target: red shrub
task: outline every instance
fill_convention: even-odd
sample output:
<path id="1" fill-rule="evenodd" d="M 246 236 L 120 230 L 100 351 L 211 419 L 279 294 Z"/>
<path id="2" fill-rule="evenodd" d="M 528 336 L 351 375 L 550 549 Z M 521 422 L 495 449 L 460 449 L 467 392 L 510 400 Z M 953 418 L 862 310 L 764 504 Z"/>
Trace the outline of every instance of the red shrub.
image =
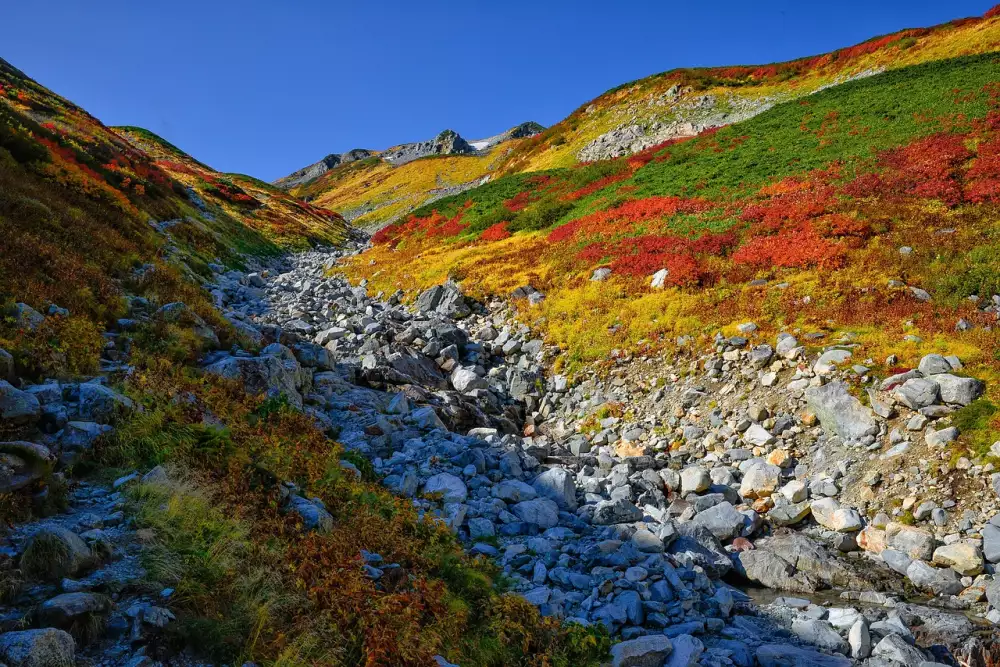
<path id="1" fill-rule="evenodd" d="M 755 237 L 746 242 L 733 256 L 733 262 L 760 267 L 774 266 L 778 267 L 839 266 L 843 259 L 843 250 L 839 245 L 821 237 L 807 222 L 795 230 L 786 230 L 776 235 Z"/>
<path id="2" fill-rule="evenodd" d="M 907 194 L 930 199 L 938 199 L 947 204 L 954 205 L 962 201 L 962 190 L 958 179 L 960 166 L 971 156 L 964 144 L 964 136 L 949 134 L 937 134 L 916 140 L 904 147 L 883 152 L 879 162 L 887 168 L 884 178 L 890 190 L 899 194 Z"/>
<path id="3" fill-rule="evenodd" d="M 482 240 L 491 242 L 503 240 L 509 238 L 512 234 L 507 228 L 507 222 L 501 222 L 495 224 L 484 230 L 480 236 L 481 241 Z"/>

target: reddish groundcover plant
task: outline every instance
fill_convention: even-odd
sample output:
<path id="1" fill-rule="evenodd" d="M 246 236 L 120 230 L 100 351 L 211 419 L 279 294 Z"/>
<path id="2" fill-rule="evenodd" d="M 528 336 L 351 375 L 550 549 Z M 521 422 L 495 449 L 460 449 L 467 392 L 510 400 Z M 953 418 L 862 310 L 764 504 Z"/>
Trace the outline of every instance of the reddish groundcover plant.
<path id="1" fill-rule="evenodd" d="M 499 241 L 509 238 L 512 234 L 507 228 L 507 222 L 500 222 L 491 226 L 482 232 L 480 239 L 487 241 Z"/>
<path id="2" fill-rule="evenodd" d="M 803 223 L 797 229 L 785 230 L 775 235 L 755 237 L 749 240 L 733 254 L 733 262 L 760 267 L 792 267 L 803 268 L 812 266 L 827 267 L 838 267 L 843 261 L 843 247 L 819 235 L 810 223 Z"/>

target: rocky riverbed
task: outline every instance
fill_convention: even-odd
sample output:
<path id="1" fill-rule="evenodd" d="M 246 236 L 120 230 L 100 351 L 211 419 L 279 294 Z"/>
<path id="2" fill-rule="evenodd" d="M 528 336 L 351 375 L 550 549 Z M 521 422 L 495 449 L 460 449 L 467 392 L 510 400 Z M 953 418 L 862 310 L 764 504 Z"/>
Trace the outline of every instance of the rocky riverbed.
<path id="1" fill-rule="evenodd" d="M 401 305 L 401 294 L 375 294 L 328 274 L 341 255 L 354 249 L 305 252 L 250 273 L 219 270 L 211 287 L 216 304 L 239 331 L 246 347 L 208 353 L 202 362 L 205 372 L 241 381 L 248 391 L 284 397 L 346 447 L 367 456 L 387 486 L 460 535 L 471 552 L 495 559 L 517 591 L 547 614 L 579 623 L 602 623 L 623 641 L 614 648 L 614 665 L 875 665 L 990 664 L 994 621 L 1000 621 L 1000 580 L 994 581 L 994 563 L 1000 560 L 998 499 L 989 465 L 950 461 L 947 445 L 959 435 L 948 420 L 955 409 L 977 399 L 983 383 L 961 374 L 961 359 L 930 354 L 915 368 L 878 380 L 850 336 L 827 341 L 822 332 L 788 332 L 766 342 L 748 322 L 737 336 L 678 340 L 675 354 L 617 357 L 601 368 L 569 378 L 550 372 L 556 351 L 518 322 L 507 300 L 473 303 L 450 282 L 419 295 L 413 306 Z M 36 442 L 55 461 L 85 450 L 103 427 L 89 406 L 95 391 L 110 411 L 126 400 L 100 382 L 0 387 L 0 419 L 38 426 Z M 15 633 L 0 634 L 0 658 L 13 665 L 35 664 L 19 656 L 63 642 L 62 636 Z M 285 509 L 300 515 L 308 530 L 329 530 L 332 519 L 322 504 L 286 484 Z M 214 332 L 185 315 L 184 305 L 133 303 L 132 318 L 186 322 L 210 345 Z M 396 566 L 377 554 L 364 553 L 367 576 L 380 580 Z M 748 586 L 773 588 L 781 595 L 759 606 L 741 589 Z M 25 544 L 14 535 L 8 557 L 24 560 Z M 65 530 L 84 541 L 88 526 L 76 523 Z M 24 455 L 10 474 L 31 475 Z M 5 611 L 24 618 L 27 598 Z M 518 292 L 537 302 L 543 296 L 527 285 Z M 34 615 L 35 632 L 56 626 Z M 113 504 L 115 488 L 97 494 Z M 907 602 L 914 594 L 930 602 Z"/>

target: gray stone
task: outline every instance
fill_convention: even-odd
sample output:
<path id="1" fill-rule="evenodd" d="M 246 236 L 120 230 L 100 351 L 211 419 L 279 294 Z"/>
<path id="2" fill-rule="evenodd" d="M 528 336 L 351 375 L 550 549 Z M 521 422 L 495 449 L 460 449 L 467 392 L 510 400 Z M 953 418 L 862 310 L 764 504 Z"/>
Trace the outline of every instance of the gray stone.
<path id="1" fill-rule="evenodd" d="M 814 650 L 803 648 L 788 644 L 764 644 L 756 649 L 755 655 L 758 667 L 851 667 L 851 662 L 847 657 L 824 654 Z"/>
<path id="2" fill-rule="evenodd" d="M 708 471 L 704 468 L 700 466 L 690 466 L 682 470 L 680 474 L 681 480 L 681 491 L 685 496 L 689 493 L 700 493 L 706 491 L 711 485 L 711 478 Z"/>
<path id="3" fill-rule="evenodd" d="M 966 406 L 981 396 L 985 389 L 985 384 L 980 380 L 973 378 L 956 376 L 949 373 L 934 375 L 933 380 L 939 385 L 941 401 L 948 404 Z"/>
<path id="4" fill-rule="evenodd" d="M 456 476 L 449 473 L 439 473 L 427 479 L 423 490 L 425 494 L 441 494 L 444 502 L 464 502 L 468 496 L 468 490 L 464 482 Z"/>
<path id="5" fill-rule="evenodd" d="M 566 468 L 549 468 L 536 477 L 532 482 L 532 486 L 540 496 L 553 500 L 563 510 L 574 512 L 577 508 L 576 490 L 573 475 Z"/>
<path id="6" fill-rule="evenodd" d="M 536 525 L 543 529 L 552 528 L 558 524 L 558 507 L 555 502 L 546 498 L 536 498 L 536 499 L 519 502 L 510 509 L 521 521 Z"/>
<path id="7" fill-rule="evenodd" d="M 471 369 L 461 367 L 457 367 L 452 373 L 450 379 L 453 387 L 460 392 L 465 392 L 480 389 L 488 389 L 488 384 L 485 378 L 481 378 Z"/>
<path id="8" fill-rule="evenodd" d="M 743 514 L 736 510 L 730 502 L 723 502 L 708 509 L 698 513 L 693 520 L 693 524 L 706 527 L 718 539 L 724 542 L 739 536 L 743 528 L 746 518 Z"/>
<path id="9" fill-rule="evenodd" d="M 921 560 L 914 560 L 907 569 L 906 576 L 915 586 L 932 592 L 936 595 L 954 595 L 961 591 L 963 587 L 957 573 L 949 568 L 936 568 Z"/>
<path id="10" fill-rule="evenodd" d="M 988 523 L 981 532 L 983 539 L 983 550 L 985 559 L 991 563 L 996 563 L 1000 562 L 1000 527 Z"/>
<path id="11" fill-rule="evenodd" d="M 41 406 L 39 401 L 33 394 L 17 389 L 5 380 L 0 380 L 0 423 L 6 422 L 15 425 L 29 424 L 34 422 L 41 416 Z"/>
<path id="12" fill-rule="evenodd" d="M 940 388 L 937 382 L 930 379 L 916 377 L 907 380 L 893 391 L 893 394 L 898 401 L 910 409 L 917 410 L 935 404 L 938 400 L 940 393 Z"/>
<path id="13" fill-rule="evenodd" d="M 494 486 L 492 492 L 494 496 L 510 503 L 515 503 L 527 500 L 531 500 L 537 497 L 537 491 L 530 485 L 519 480 L 505 480 Z"/>
<path id="14" fill-rule="evenodd" d="M 918 667 L 926 659 L 922 652 L 907 643 L 904 638 L 896 634 L 888 634 L 872 649 L 872 658 L 879 658 L 904 665 L 908 667 Z"/>
<path id="15" fill-rule="evenodd" d="M 627 499 L 623 498 L 608 500 L 599 502 L 596 506 L 593 517 L 592 522 L 597 525 L 605 525 L 636 522 L 642 520 L 643 512 Z"/>
<path id="16" fill-rule="evenodd" d="M 795 620 L 792 624 L 792 632 L 801 639 L 822 649 L 844 654 L 848 653 L 850 649 L 848 642 L 844 640 L 831 624 L 823 620 L 809 619 L 807 620 Z"/>
<path id="17" fill-rule="evenodd" d="M 89 619 L 106 614 L 111 608 L 112 604 L 110 598 L 96 593 L 88 592 L 74 592 L 61 594 L 45 602 L 36 609 L 35 616 L 39 624 L 48 627 L 56 627 L 64 629 L 71 629 L 74 625 L 85 622 Z"/>
<path id="18" fill-rule="evenodd" d="M 848 643 L 850 644 L 851 656 L 856 659 L 862 659 L 866 658 L 870 655 L 872 647 L 872 642 L 867 622 L 864 618 L 858 618 L 851 627 L 848 634 Z"/>
<path id="19" fill-rule="evenodd" d="M 751 499 L 767 497 L 773 494 L 779 488 L 781 469 L 777 466 L 761 460 L 753 462 L 744 473 L 739 492 L 742 497 Z"/>
<path id="20" fill-rule="evenodd" d="M 89 546 L 76 534 L 61 526 L 50 526 L 38 530 L 28 541 L 21 557 L 20 566 L 28 577 L 56 581 L 66 577 L 74 578 L 95 564 L 96 559 Z"/>
<path id="21" fill-rule="evenodd" d="M 705 650 L 704 644 L 698 639 L 688 634 L 682 634 L 672 638 L 673 650 L 669 658 L 663 665 L 663 667 L 697 667 L 701 665 L 700 658 Z"/>
<path id="22" fill-rule="evenodd" d="M 950 373 L 952 369 L 951 365 L 945 357 L 939 354 L 927 354 L 919 361 L 918 369 L 924 376 L 928 376 L 945 373 Z"/>
<path id="23" fill-rule="evenodd" d="M 75 641 L 69 633 L 55 628 L 46 628 L 11 632 L 0 634 L 0 661 L 11 667 L 73 667 L 75 663 Z"/>
<path id="24" fill-rule="evenodd" d="M 303 529 L 307 531 L 316 531 L 320 533 L 329 533 L 333 528 L 334 523 L 332 517 L 326 509 L 315 502 L 306 499 L 300 496 L 293 496 L 289 498 L 289 503 L 288 510 L 298 515 L 303 520 Z"/>
<path id="25" fill-rule="evenodd" d="M 79 386 L 80 402 L 79 409 L 82 417 L 92 419 L 99 423 L 106 424 L 111 422 L 117 417 L 134 408 L 132 400 L 118 392 L 106 386 L 95 383 L 84 383 Z"/>
<path id="26" fill-rule="evenodd" d="M 621 642 L 612 647 L 611 651 L 613 667 L 662 667 L 673 649 L 671 640 L 663 635 L 648 635 L 639 638 Z"/>
<path id="27" fill-rule="evenodd" d="M 807 404 L 827 432 L 836 434 L 845 441 L 858 440 L 868 435 L 875 435 L 879 430 L 873 412 L 847 391 L 847 385 L 842 382 L 832 382 L 820 387 L 810 387 L 805 393 Z"/>

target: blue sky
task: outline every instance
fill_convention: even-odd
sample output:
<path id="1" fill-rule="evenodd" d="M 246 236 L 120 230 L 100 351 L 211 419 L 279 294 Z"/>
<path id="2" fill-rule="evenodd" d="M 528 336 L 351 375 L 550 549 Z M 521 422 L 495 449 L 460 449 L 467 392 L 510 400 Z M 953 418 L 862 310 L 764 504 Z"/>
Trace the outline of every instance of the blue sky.
<path id="1" fill-rule="evenodd" d="M 342 2 L 314 0 L 173 0 L 169 2 L 41 0 L 8 4 L 3 10 L 5 27 L 0 55 L 49 88 L 83 106 L 107 124 L 144 125 L 217 169 L 247 173 L 270 181 L 331 153 L 356 147 L 375 148 L 428 138 L 448 127 L 471 139 L 490 135 L 526 120 L 554 124 L 578 106 L 617 84 L 678 66 L 768 63 L 827 51 L 905 27 L 925 26 L 987 11 L 991 0 L 842 0 L 831 2 L 754 1 L 670 2 L 563 0 L 431 0 Z"/>

